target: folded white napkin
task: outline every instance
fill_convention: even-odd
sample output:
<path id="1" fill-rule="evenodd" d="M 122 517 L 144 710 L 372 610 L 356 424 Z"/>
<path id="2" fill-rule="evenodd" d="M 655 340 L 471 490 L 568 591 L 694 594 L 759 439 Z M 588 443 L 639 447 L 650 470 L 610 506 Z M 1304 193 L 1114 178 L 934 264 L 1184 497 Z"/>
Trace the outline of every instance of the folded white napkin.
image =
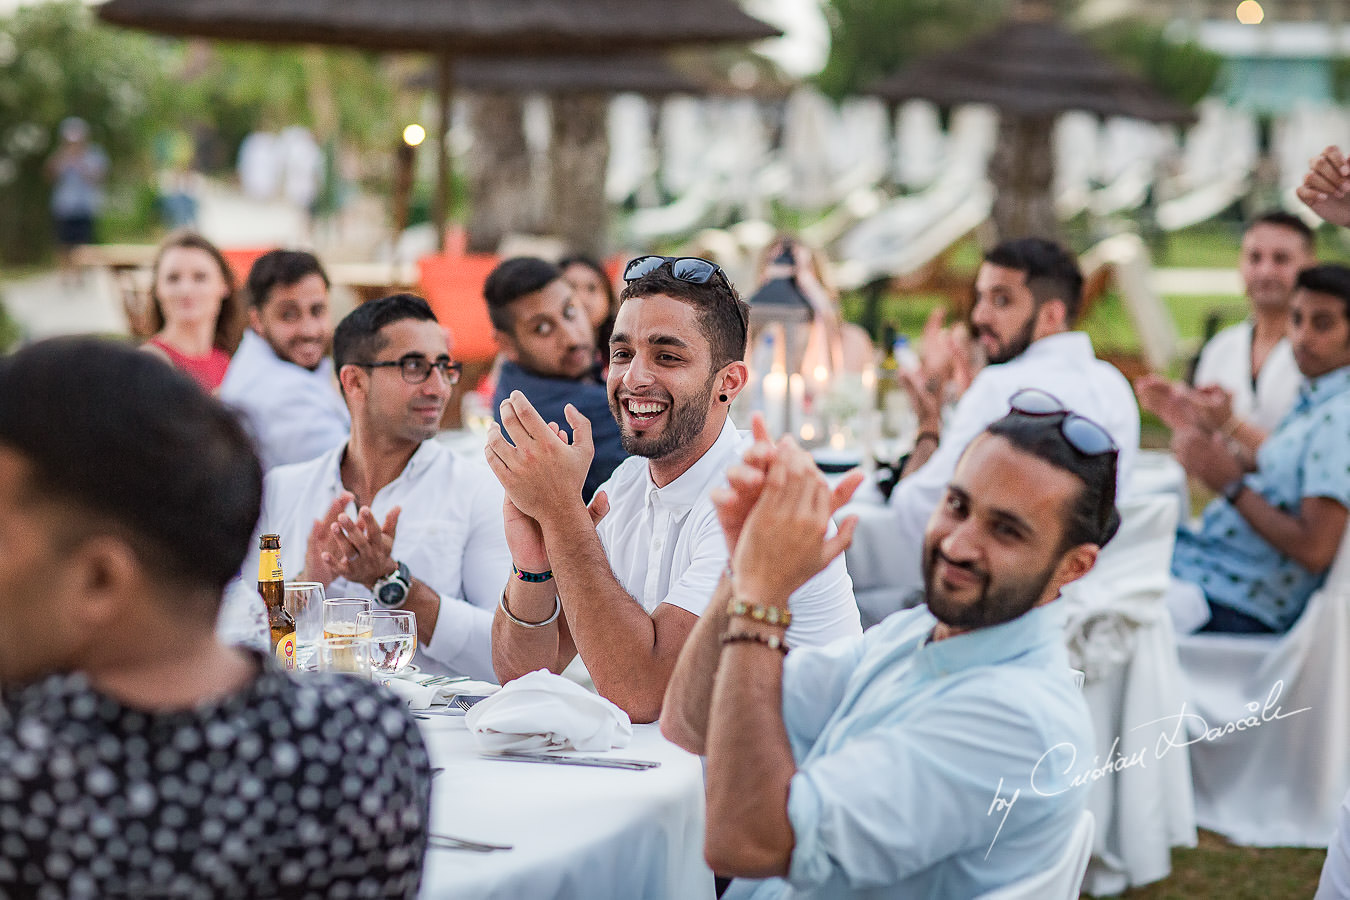
<path id="1" fill-rule="evenodd" d="M 498 686 L 489 682 L 467 680 L 438 685 L 424 685 L 402 678 L 390 678 L 386 684 L 389 689 L 403 698 L 411 709 L 425 709 L 435 705 L 443 705 L 456 695 L 484 695 L 491 694 L 499 690 Z"/>
<path id="2" fill-rule="evenodd" d="M 500 691 L 475 705 L 468 713 L 465 722 L 481 748 L 489 751 L 551 749 L 574 749 L 586 751 L 600 751 L 627 746 L 632 736 L 632 726 L 628 715 L 613 703 L 563 677 L 541 669 L 509 682 Z"/>

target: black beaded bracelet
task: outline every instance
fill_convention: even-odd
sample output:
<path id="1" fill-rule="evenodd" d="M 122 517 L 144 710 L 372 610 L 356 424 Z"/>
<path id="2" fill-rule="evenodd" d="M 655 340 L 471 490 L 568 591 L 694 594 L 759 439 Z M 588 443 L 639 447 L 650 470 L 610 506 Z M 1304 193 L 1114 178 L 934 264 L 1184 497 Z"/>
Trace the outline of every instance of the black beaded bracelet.
<path id="1" fill-rule="evenodd" d="M 549 581 L 554 577 L 551 570 L 541 573 L 533 573 L 520 570 L 513 564 L 512 570 L 515 577 L 523 582 L 532 583 L 543 583 Z"/>
<path id="2" fill-rule="evenodd" d="M 722 645 L 740 642 L 758 643 L 786 654 L 789 649 L 781 635 L 742 631 L 724 633 L 720 639 Z"/>

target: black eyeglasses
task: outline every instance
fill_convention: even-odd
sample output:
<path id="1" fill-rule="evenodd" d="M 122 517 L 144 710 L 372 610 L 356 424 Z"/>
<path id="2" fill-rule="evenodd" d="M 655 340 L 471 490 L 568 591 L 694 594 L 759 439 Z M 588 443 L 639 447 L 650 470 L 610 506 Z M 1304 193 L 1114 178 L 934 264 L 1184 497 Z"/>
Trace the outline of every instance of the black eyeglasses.
<path id="1" fill-rule="evenodd" d="M 635 281 L 669 263 L 674 278 L 696 284 L 706 284 L 715 276 L 720 276 L 726 286 L 730 289 L 730 283 L 723 269 L 718 265 L 708 260 L 696 257 L 674 257 L 655 255 L 648 255 L 632 259 L 625 268 L 623 278 L 626 283 Z"/>
<path id="2" fill-rule="evenodd" d="M 1038 417 L 1060 415 L 1059 430 L 1064 439 L 1080 454 L 1090 457 L 1118 452 L 1118 447 L 1108 432 L 1097 423 L 1067 409 L 1059 399 L 1044 391 L 1034 388 L 1025 388 L 1016 392 L 1010 399 L 1011 411 L 1025 416 Z"/>
<path id="3" fill-rule="evenodd" d="M 463 366 L 460 362 L 452 362 L 448 357 L 441 357 L 434 361 L 428 359 L 424 356 L 416 354 L 408 354 L 397 360 L 351 364 L 370 369 L 383 368 L 397 368 L 405 382 L 409 384 L 422 384 L 428 379 L 433 369 L 437 370 L 450 385 L 458 384 Z"/>

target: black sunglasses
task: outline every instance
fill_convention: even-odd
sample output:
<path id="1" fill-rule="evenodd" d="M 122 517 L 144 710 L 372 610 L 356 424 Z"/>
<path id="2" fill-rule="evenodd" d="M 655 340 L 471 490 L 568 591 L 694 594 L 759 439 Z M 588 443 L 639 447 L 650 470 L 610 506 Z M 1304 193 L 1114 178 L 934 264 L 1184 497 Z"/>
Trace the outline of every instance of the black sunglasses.
<path id="1" fill-rule="evenodd" d="M 672 274 L 677 279 L 696 284 L 706 284 L 715 276 L 720 276 L 725 285 L 730 289 L 730 281 L 720 266 L 708 260 L 697 257 L 674 257 L 655 255 L 648 255 L 635 258 L 628 263 L 625 269 L 623 278 L 626 283 L 637 280 L 669 263 Z"/>
<path id="2" fill-rule="evenodd" d="M 1067 409 L 1059 399 L 1041 389 L 1025 388 L 1016 392 L 1010 399 L 1011 411 L 1021 415 L 1035 417 L 1062 416 L 1058 424 L 1061 435 L 1072 448 L 1084 456 L 1091 457 L 1118 452 L 1118 447 L 1107 431 L 1097 423 Z"/>
<path id="3" fill-rule="evenodd" d="M 437 370 L 450 385 L 458 384 L 463 364 L 441 357 L 434 361 L 420 355 L 410 354 L 395 360 L 352 364 L 366 369 L 387 368 L 398 368 L 404 381 L 409 384 L 422 384 L 429 378 L 433 369 Z"/>

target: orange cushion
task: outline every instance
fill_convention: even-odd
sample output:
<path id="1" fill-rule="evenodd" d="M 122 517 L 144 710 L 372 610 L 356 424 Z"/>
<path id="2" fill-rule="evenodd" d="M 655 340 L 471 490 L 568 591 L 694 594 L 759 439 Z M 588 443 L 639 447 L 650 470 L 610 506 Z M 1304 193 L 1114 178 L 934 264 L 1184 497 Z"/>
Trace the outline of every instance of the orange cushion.
<path id="1" fill-rule="evenodd" d="M 245 283 L 253 265 L 260 257 L 274 249 L 273 247 L 265 247 L 261 248 L 222 248 L 221 253 L 233 271 L 237 283 L 241 288 Z"/>
<path id="2" fill-rule="evenodd" d="M 467 362 L 491 360 L 496 356 L 498 349 L 483 293 L 483 286 L 488 276 L 500 261 L 498 256 L 486 254 L 468 254 L 456 256 L 435 255 L 422 258 L 418 262 L 423 295 L 441 323 L 450 330 L 452 337 L 452 353 L 456 360 Z"/>

